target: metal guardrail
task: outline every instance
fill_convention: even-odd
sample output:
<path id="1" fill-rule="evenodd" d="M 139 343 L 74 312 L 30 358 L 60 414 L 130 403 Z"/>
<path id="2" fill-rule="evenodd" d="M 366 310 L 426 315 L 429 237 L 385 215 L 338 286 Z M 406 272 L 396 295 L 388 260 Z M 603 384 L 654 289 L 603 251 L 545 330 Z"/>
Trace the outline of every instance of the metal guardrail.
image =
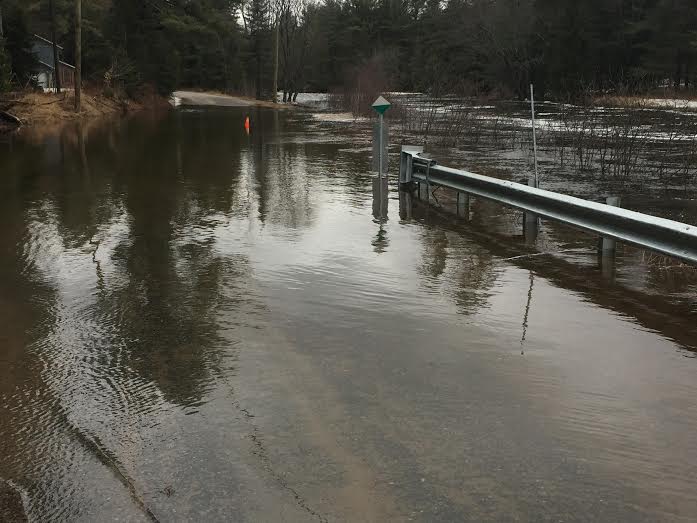
<path id="1" fill-rule="evenodd" d="M 421 156 L 420 148 L 405 146 L 402 150 L 400 165 L 400 185 L 416 182 L 448 187 L 457 191 L 499 202 L 542 217 L 562 222 L 581 229 L 671 256 L 697 265 L 697 227 L 683 223 L 532 187 L 518 183 L 497 179 L 439 165 L 435 161 Z"/>

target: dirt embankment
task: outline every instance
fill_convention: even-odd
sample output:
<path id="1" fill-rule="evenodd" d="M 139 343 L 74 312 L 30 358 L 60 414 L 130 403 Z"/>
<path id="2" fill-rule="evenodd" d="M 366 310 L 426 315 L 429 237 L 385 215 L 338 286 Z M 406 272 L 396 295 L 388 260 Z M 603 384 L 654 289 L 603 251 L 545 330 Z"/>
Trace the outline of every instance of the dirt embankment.
<path id="1" fill-rule="evenodd" d="M 151 108 L 165 108 L 169 107 L 167 100 L 155 94 L 145 94 L 137 100 L 109 97 L 97 92 L 83 91 L 81 99 L 81 110 L 79 114 L 75 110 L 74 91 L 65 91 L 59 94 L 55 93 L 42 93 L 30 91 L 9 93 L 0 96 L 0 130 L 7 130 L 22 126 L 34 127 L 39 126 L 51 127 L 73 121 L 90 119 L 119 114 L 125 114 Z"/>

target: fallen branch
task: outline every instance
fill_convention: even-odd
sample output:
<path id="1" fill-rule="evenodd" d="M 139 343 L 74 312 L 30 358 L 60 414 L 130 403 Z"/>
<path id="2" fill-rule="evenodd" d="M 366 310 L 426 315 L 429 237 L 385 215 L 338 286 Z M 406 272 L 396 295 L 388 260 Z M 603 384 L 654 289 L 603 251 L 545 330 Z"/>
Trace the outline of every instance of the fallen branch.
<path id="1" fill-rule="evenodd" d="M 5 111 L 0 110 L 0 120 L 6 121 L 21 127 L 22 121 L 17 117 Z"/>

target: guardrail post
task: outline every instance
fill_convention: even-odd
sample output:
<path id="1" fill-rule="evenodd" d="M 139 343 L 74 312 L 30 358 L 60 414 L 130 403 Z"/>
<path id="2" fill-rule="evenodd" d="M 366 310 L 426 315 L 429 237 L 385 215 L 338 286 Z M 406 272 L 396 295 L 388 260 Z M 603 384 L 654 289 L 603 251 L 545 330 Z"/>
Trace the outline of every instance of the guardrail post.
<path id="1" fill-rule="evenodd" d="M 412 199 L 413 197 L 411 192 L 405 191 L 399 191 L 399 209 L 400 219 L 405 220 L 412 220 Z"/>
<path id="2" fill-rule="evenodd" d="M 400 188 L 408 182 L 411 177 L 411 173 L 408 169 L 409 157 L 410 155 L 406 154 L 404 150 L 404 146 L 403 145 L 400 154 L 399 181 Z"/>
<path id="3" fill-rule="evenodd" d="M 457 215 L 463 217 L 467 220 L 469 220 L 470 210 L 470 194 L 458 191 L 456 195 L 457 207 Z"/>
<path id="4" fill-rule="evenodd" d="M 531 212 L 524 212 L 524 223 L 523 228 L 524 238 L 529 241 L 535 241 L 537 237 L 538 229 L 539 219 L 537 215 Z M 532 187 L 536 187 L 536 182 L 534 177 L 530 176 L 527 180 L 528 186 Z"/>
<path id="5" fill-rule="evenodd" d="M 602 255 L 599 258 L 599 265 L 602 277 L 606 280 L 612 283 L 615 279 L 615 275 L 616 261 L 614 255 L 610 255 L 606 256 Z"/>
<path id="6" fill-rule="evenodd" d="M 524 214 L 523 236 L 527 244 L 534 244 L 537 239 L 539 231 L 539 221 L 538 216 L 532 213 L 526 212 Z"/>
<path id="7" fill-rule="evenodd" d="M 602 237 L 601 244 L 601 254 L 603 258 L 608 257 L 614 256 L 616 249 L 616 239 L 607 237 Z M 619 207 L 621 202 L 619 197 L 606 197 L 606 204 L 610 206 Z"/>
<path id="8" fill-rule="evenodd" d="M 431 165 L 429 162 L 426 167 L 426 201 L 430 200 L 431 193 L 430 174 L 430 169 Z"/>
<path id="9" fill-rule="evenodd" d="M 602 276 L 609 281 L 614 281 L 615 273 L 615 263 L 616 241 L 614 238 L 604 237 L 599 238 L 599 264 Z M 618 207 L 620 206 L 620 197 L 606 197 L 606 204 L 611 206 Z"/>
<path id="10" fill-rule="evenodd" d="M 427 202 L 429 199 L 429 191 L 430 193 L 429 187 L 430 187 L 428 182 L 427 181 L 421 182 L 421 180 L 418 184 L 418 195 L 419 199 L 425 199 Z"/>

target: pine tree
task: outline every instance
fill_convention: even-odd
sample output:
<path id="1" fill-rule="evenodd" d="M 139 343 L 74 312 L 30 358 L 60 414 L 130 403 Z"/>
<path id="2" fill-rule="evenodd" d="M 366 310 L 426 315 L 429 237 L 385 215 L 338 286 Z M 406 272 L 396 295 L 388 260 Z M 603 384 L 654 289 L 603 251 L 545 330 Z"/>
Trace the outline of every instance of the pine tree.
<path id="1" fill-rule="evenodd" d="M 251 0 L 247 6 L 247 18 L 250 48 L 252 55 L 251 67 L 252 71 L 252 77 L 255 78 L 255 95 L 257 99 L 261 99 L 263 95 L 265 81 L 271 60 L 271 48 L 270 44 L 271 40 L 271 22 L 270 4 L 269 0 Z"/>
<path id="2" fill-rule="evenodd" d="M 20 3 L 10 3 L 7 9 L 3 8 L 3 20 L 5 44 L 5 50 L 9 54 L 12 66 L 13 76 L 19 85 L 23 87 L 32 81 L 36 68 L 37 60 L 32 50 L 32 34 L 29 30 L 28 17 L 25 6 Z"/>
<path id="3" fill-rule="evenodd" d="M 10 57 L 5 48 L 5 39 L 0 37 L 0 92 L 4 92 L 10 90 L 11 84 L 11 77 L 12 73 Z"/>

